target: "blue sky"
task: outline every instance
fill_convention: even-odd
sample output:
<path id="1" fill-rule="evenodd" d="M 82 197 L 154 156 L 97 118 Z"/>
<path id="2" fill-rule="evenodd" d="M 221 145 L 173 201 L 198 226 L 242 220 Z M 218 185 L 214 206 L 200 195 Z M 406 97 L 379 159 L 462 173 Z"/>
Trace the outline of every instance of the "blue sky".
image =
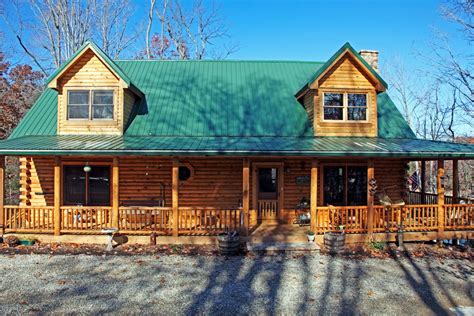
<path id="1" fill-rule="evenodd" d="M 348 40 L 356 50 L 365 49 L 373 49 L 381 51 L 381 64 L 398 56 L 408 67 L 416 67 L 420 63 L 412 59 L 416 51 L 425 51 L 433 34 L 434 27 L 453 34 L 454 26 L 443 19 L 438 12 L 442 2 L 434 0 L 404 0 L 394 1 L 382 0 L 378 1 L 372 0 L 351 1 L 347 0 L 322 1 L 298 0 L 222 0 L 217 2 L 228 27 L 232 42 L 238 44 L 239 50 L 228 59 L 277 60 L 296 60 L 325 61 L 341 46 Z M 149 0 L 132 0 L 134 8 L 134 15 L 131 24 L 144 29 Z M 5 46 L 18 46 L 14 36 L 0 18 L 0 28 L 6 37 Z M 27 9 L 27 1 L 23 1 L 23 18 L 31 16 L 31 11 Z M 28 57 L 16 55 L 13 59 L 19 58 L 23 62 L 29 62 Z M 135 51 L 122 56 L 126 58 L 134 55 Z M 137 45 L 144 45 L 144 38 Z M 191 0 L 183 0 L 190 4 Z M 22 51 L 16 47 L 17 53 Z M 212 3 L 206 0 L 206 4 Z"/>
<path id="2" fill-rule="evenodd" d="M 239 44 L 240 50 L 230 57 L 234 59 L 272 59 L 295 60 L 311 60 L 324 61 L 348 40 L 357 49 L 374 49 L 380 51 L 382 62 L 399 56 L 407 65 L 414 66 L 413 57 L 415 52 L 426 48 L 433 35 L 433 27 L 452 32 L 454 27 L 440 16 L 439 9 L 441 2 L 416 0 L 408 1 L 320 1 L 298 0 L 294 1 L 272 0 L 251 1 L 247 0 L 229 0 L 221 2 L 221 9 L 228 23 L 233 40 Z"/>

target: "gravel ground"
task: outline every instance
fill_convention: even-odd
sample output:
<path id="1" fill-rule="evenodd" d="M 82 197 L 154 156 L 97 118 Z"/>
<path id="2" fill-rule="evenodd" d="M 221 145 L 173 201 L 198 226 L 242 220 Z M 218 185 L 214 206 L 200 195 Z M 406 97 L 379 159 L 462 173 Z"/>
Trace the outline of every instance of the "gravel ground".
<path id="1" fill-rule="evenodd" d="M 143 256 L 33 255 L 0 255 L 0 314 L 23 313 L 83 313 L 92 314 L 105 313 L 128 314 L 343 314 L 396 314 L 415 315 L 446 314 L 450 308 L 457 306 L 473 306 L 474 286 L 474 265 L 469 260 L 449 259 L 345 259 L 315 254 L 301 256 L 297 255 L 281 255 L 257 257 L 242 256 L 229 258 L 214 256 L 185 256 L 179 255 Z"/>

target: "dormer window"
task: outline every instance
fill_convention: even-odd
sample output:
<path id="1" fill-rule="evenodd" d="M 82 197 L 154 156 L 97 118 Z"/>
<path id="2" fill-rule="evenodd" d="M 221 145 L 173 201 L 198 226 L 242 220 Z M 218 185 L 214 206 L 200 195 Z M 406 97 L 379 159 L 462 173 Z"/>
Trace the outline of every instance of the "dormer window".
<path id="1" fill-rule="evenodd" d="M 367 115 L 367 109 L 368 105 L 367 101 L 368 97 L 366 93 L 351 93 L 329 92 L 324 92 L 323 103 L 323 121 L 342 121 L 349 122 L 353 121 L 364 122 L 368 120 Z"/>
<path id="2" fill-rule="evenodd" d="M 113 119 L 114 105 L 114 90 L 109 90 L 96 89 L 92 90 L 68 90 L 68 119 L 73 120 L 77 119 L 88 120 L 109 120 Z"/>

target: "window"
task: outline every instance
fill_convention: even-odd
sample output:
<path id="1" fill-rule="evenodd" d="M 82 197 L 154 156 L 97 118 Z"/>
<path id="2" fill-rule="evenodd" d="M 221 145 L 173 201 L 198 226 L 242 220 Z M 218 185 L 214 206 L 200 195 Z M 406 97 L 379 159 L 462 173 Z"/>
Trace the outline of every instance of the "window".
<path id="1" fill-rule="evenodd" d="M 180 166 L 178 171 L 179 175 L 179 179 L 180 181 L 184 181 L 188 180 L 191 176 L 191 170 L 186 166 Z"/>
<path id="2" fill-rule="evenodd" d="M 91 166 L 90 172 L 85 173 L 83 165 L 65 165 L 63 171 L 63 201 L 64 205 L 79 205 L 106 206 L 110 206 L 110 166 Z"/>
<path id="3" fill-rule="evenodd" d="M 330 92 L 328 93 L 324 93 L 323 116 L 323 120 L 348 121 L 367 121 L 367 94 L 359 93 L 336 93 Z"/>
<path id="4" fill-rule="evenodd" d="M 366 205 L 367 201 L 367 167 L 359 166 L 329 166 L 324 167 L 323 176 L 324 185 L 323 189 L 324 201 L 324 205 L 332 205 L 341 206 L 345 205 L 349 206 L 362 205 Z"/>
<path id="5" fill-rule="evenodd" d="M 194 177 L 194 168 L 188 163 L 181 163 L 178 170 L 178 175 L 179 181 L 188 181 L 193 179 Z"/>
<path id="6" fill-rule="evenodd" d="M 114 99 L 114 90 L 70 90 L 68 93 L 68 119 L 86 119 L 90 120 L 105 119 L 113 119 Z"/>

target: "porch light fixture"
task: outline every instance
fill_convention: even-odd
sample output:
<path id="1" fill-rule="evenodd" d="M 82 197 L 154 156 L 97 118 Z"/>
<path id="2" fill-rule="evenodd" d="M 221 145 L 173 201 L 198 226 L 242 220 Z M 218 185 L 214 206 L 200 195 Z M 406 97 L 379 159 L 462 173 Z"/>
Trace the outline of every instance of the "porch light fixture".
<path id="1" fill-rule="evenodd" d="M 85 171 L 83 172 L 89 173 L 91 171 L 91 167 L 88 163 L 87 161 L 86 164 L 83 169 Z"/>

